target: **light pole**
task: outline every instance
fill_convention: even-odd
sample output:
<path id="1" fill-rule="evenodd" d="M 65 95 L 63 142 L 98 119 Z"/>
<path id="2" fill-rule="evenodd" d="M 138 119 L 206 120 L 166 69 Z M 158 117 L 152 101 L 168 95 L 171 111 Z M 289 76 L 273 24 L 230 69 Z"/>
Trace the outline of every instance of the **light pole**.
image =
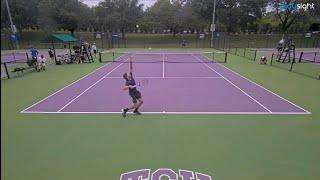
<path id="1" fill-rule="evenodd" d="M 8 0 L 5 0 L 8 13 L 10 23 L 11 27 L 11 30 L 15 37 L 15 40 L 14 38 L 16 45 L 17 49 L 19 49 L 19 46 L 18 41 L 16 37 L 16 27 L 13 23 L 10 10 L 9 7 Z"/>
<path id="2" fill-rule="evenodd" d="M 215 14 L 216 4 L 216 0 L 213 0 L 213 15 L 212 19 L 211 32 L 212 32 L 211 37 L 211 47 L 214 48 L 214 39 L 215 25 Z"/>

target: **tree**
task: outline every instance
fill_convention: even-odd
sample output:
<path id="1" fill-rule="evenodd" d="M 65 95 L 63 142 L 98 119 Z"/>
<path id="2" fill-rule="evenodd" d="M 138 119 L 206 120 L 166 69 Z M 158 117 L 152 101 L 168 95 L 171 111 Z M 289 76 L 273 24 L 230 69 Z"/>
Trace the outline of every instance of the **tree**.
<path id="1" fill-rule="evenodd" d="M 257 27 L 256 23 L 262 16 L 266 8 L 267 0 L 262 0 L 258 1 L 252 0 L 217 0 L 216 3 L 216 30 L 219 31 L 236 32 L 257 31 Z M 190 0 L 187 2 L 191 3 L 194 10 L 203 21 L 207 23 L 207 29 L 209 26 L 212 22 L 213 4 L 213 0 Z"/>
<path id="2" fill-rule="evenodd" d="M 38 3 L 38 0 L 10 0 L 8 2 L 10 9 L 12 17 L 13 22 L 16 26 L 19 32 L 21 33 L 22 29 L 27 28 L 33 28 L 35 27 L 37 23 L 38 9 L 36 8 Z M 10 24 L 8 16 L 6 7 L 4 1 L 1 1 L 1 28 L 7 27 L 11 25 Z"/>
<path id="3" fill-rule="evenodd" d="M 309 26 L 314 22 L 319 22 L 320 20 L 320 13 L 318 9 L 317 8 L 313 9 L 306 10 L 302 9 L 297 9 L 296 6 L 298 2 L 298 1 L 294 0 L 288 0 L 282 1 L 276 0 L 272 0 L 269 2 L 269 6 L 273 8 L 270 14 L 274 14 L 273 15 L 278 18 L 276 22 L 278 22 L 280 31 L 284 34 L 286 34 L 290 32 L 299 32 L 308 30 Z M 320 3 L 319 1 L 315 1 L 317 2 L 313 2 L 315 7 L 319 7 Z M 303 0 L 298 3 L 309 3 L 309 1 Z"/>
<path id="4" fill-rule="evenodd" d="M 156 27 L 158 30 L 165 29 L 170 29 L 173 23 L 173 18 L 172 20 L 174 9 L 173 11 L 173 6 L 171 5 L 169 0 L 159 0 L 149 9 L 148 9 L 150 17 L 153 22 L 156 22 Z"/>
<path id="5" fill-rule="evenodd" d="M 77 0 L 67 0 L 69 1 L 61 0 L 41 0 L 38 5 L 39 12 L 38 21 L 38 25 L 43 29 L 49 31 L 60 29 L 64 29 L 70 31 L 73 36 L 76 29 L 86 30 L 90 27 L 92 27 L 91 23 L 93 18 L 93 13 L 91 9 L 86 5 L 82 3 Z"/>
<path id="6" fill-rule="evenodd" d="M 125 38 L 125 32 L 134 29 L 136 25 L 139 21 L 139 19 L 143 17 L 143 13 L 142 8 L 143 6 L 138 3 L 138 0 L 106 0 L 104 1 L 99 3 L 99 5 L 94 9 L 95 21 L 95 25 L 94 25 L 96 29 L 100 29 L 106 31 L 110 30 L 111 31 L 116 31 L 120 30 L 122 34 L 122 38 Z"/>
<path id="7" fill-rule="evenodd" d="M 298 15 L 297 13 L 292 13 L 294 12 L 294 8 L 285 8 L 288 6 L 292 3 L 295 3 L 295 0 L 287 0 L 283 2 L 279 3 L 281 2 L 278 0 L 272 0 L 270 3 L 271 6 L 275 9 L 276 13 L 276 15 L 279 19 L 281 23 L 281 29 L 282 33 L 286 34 L 289 28 L 295 20 Z M 284 6 L 280 5 L 282 4 L 286 6 Z"/>
<path id="8" fill-rule="evenodd" d="M 155 28 L 159 30 L 165 30 L 170 29 L 172 33 L 173 31 L 173 35 L 174 37 L 179 27 L 181 24 L 181 5 L 177 4 L 173 4 L 168 0 L 158 0 L 154 5 L 147 10 L 147 12 L 150 16 L 149 20 L 154 23 L 154 28 Z"/>
<path id="9" fill-rule="evenodd" d="M 260 18 L 261 19 L 263 13 L 265 12 L 267 4 L 267 0 L 262 0 L 258 1 L 252 0 L 241 0 L 238 8 L 239 8 L 241 15 L 240 21 L 239 22 L 240 28 L 242 32 L 250 31 L 257 32 L 258 30 L 258 26 L 257 22 Z"/>
<path id="10" fill-rule="evenodd" d="M 57 30 L 58 26 L 56 19 L 57 15 L 56 14 L 54 0 L 43 0 L 39 2 L 38 6 L 38 10 L 39 14 L 37 22 L 38 26 L 48 34 L 50 34 L 54 31 Z"/>

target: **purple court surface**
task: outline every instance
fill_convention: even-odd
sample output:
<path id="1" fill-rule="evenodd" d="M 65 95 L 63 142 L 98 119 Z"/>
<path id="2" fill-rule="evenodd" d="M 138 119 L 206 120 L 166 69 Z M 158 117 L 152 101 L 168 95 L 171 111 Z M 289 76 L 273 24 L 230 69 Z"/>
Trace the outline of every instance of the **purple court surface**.
<path id="1" fill-rule="evenodd" d="M 308 111 L 285 99 L 256 83 L 251 81 L 221 64 L 217 63 L 208 63 L 208 58 L 199 54 L 191 54 L 162 52 L 158 52 L 151 55 L 135 54 L 133 61 L 147 62 L 150 58 L 161 61 L 158 63 L 134 63 L 134 76 L 138 84 L 142 84 L 137 88 L 142 92 L 144 103 L 140 110 L 144 113 L 161 114 L 161 113 L 176 114 L 311 114 Z M 120 113 L 122 108 L 129 107 L 132 103 L 127 91 L 122 90 L 125 82 L 122 77 L 123 73 L 128 72 L 129 67 L 128 60 L 128 56 L 122 56 L 122 61 L 115 63 L 110 63 L 105 65 L 67 86 L 25 109 L 21 113 Z M 185 63 L 169 63 L 178 60 L 185 60 Z"/>

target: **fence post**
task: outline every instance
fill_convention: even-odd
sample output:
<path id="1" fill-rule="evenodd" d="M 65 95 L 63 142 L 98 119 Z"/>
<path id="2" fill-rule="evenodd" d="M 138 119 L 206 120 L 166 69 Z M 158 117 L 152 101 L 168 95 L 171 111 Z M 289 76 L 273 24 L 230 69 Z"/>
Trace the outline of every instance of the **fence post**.
<path id="1" fill-rule="evenodd" d="M 227 58 L 228 54 L 229 53 L 225 52 L 225 63 L 227 63 Z"/>
<path id="2" fill-rule="evenodd" d="M 257 50 L 255 50 L 254 61 L 256 61 Z"/>
<path id="3" fill-rule="evenodd" d="M 294 62 L 295 63 L 294 59 L 291 63 L 291 66 L 289 71 L 292 71 L 293 67 Z"/>
<path id="4" fill-rule="evenodd" d="M 303 52 L 301 52 L 300 55 L 299 59 L 299 63 L 301 63 L 303 54 Z"/>
<path id="5" fill-rule="evenodd" d="M 101 63 L 102 62 L 101 53 L 100 51 L 99 53 L 99 62 Z"/>
<path id="6" fill-rule="evenodd" d="M 198 48 L 198 36 L 196 39 L 196 48 Z"/>
<path id="7" fill-rule="evenodd" d="M 7 75 L 7 78 L 10 79 L 10 77 L 7 67 L 6 63 L 4 63 L 5 70 Z"/>
<path id="8" fill-rule="evenodd" d="M 111 48 L 114 48 L 114 41 L 112 37 L 111 42 Z"/>
<path id="9" fill-rule="evenodd" d="M 112 48 L 111 44 L 112 42 L 110 38 L 109 40 L 110 36 L 109 38 L 110 35 L 108 30 L 107 33 L 106 38 L 106 42 L 108 43 L 108 49 L 111 49 Z M 112 45 L 113 45 L 114 44 L 112 44 Z"/>
<path id="10" fill-rule="evenodd" d="M 145 37 L 146 32 L 144 30 L 144 48 L 146 48 L 146 35 Z"/>
<path id="11" fill-rule="evenodd" d="M 212 52 L 212 62 L 214 62 L 214 52 Z"/>
<path id="12" fill-rule="evenodd" d="M 223 48 L 223 52 L 225 49 L 225 42 L 226 40 L 224 35 Z"/>
<path id="13" fill-rule="evenodd" d="M 274 56 L 274 53 L 272 53 L 270 64 L 271 67 L 272 65 L 273 60 Z"/>
<path id="14" fill-rule="evenodd" d="M 26 53 L 27 61 L 29 61 L 29 56 L 27 52 Z"/>

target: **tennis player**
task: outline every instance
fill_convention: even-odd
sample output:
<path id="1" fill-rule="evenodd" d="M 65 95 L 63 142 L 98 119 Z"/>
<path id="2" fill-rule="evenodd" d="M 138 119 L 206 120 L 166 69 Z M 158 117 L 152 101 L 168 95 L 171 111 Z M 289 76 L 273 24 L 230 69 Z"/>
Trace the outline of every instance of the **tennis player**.
<path id="1" fill-rule="evenodd" d="M 141 112 L 140 114 L 139 109 L 143 103 L 142 97 L 140 92 L 138 91 L 136 86 L 137 86 L 132 74 L 133 70 L 132 60 L 132 56 L 130 56 L 129 59 L 130 68 L 130 72 L 123 75 L 123 78 L 126 80 L 125 87 L 122 89 L 126 91 L 127 89 L 129 92 L 129 96 L 132 98 L 133 104 L 134 105 L 128 108 L 122 109 L 122 116 L 125 117 L 126 117 L 126 113 L 130 110 L 134 109 L 133 113 L 134 112 L 137 115 L 141 115 Z"/>

